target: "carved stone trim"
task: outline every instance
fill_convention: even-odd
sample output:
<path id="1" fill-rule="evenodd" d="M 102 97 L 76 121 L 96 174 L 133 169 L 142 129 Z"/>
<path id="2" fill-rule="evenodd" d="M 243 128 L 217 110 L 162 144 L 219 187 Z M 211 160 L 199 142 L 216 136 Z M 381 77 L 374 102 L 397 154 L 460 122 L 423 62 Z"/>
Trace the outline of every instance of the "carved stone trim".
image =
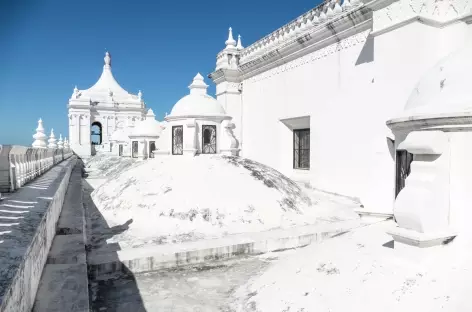
<path id="1" fill-rule="evenodd" d="M 367 30 L 357 34 L 344 39 L 338 42 L 325 47 L 301 57 L 287 63 L 271 69 L 260 74 L 254 76 L 244 81 L 249 83 L 253 83 L 259 81 L 264 80 L 284 72 L 289 71 L 305 64 L 314 62 L 318 60 L 333 54 L 334 53 L 351 47 L 365 42 L 371 30 Z"/>

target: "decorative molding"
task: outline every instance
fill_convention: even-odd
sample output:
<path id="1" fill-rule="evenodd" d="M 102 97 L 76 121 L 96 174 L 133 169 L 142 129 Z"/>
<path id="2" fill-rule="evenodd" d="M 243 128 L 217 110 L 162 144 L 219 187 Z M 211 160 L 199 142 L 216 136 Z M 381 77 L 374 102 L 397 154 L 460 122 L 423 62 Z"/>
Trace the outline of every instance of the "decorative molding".
<path id="1" fill-rule="evenodd" d="M 262 54 L 266 53 L 271 50 L 275 50 L 286 43 L 291 41 L 296 40 L 304 34 L 311 31 L 312 29 L 331 22 L 339 17 L 347 15 L 351 12 L 356 10 L 364 4 L 358 0 L 328 0 L 307 12 L 247 47 L 241 51 L 241 62 L 247 62 Z"/>
<path id="2" fill-rule="evenodd" d="M 472 0 L 398 0 L 383 8 L 376 10 L 374 16 L 374 24 L 373 35 L 379 35 L 403 26 L 415 21 L 418 21 L 431 26 L 440 28 L 463 19 L 466 19 L 471 16 Z"/>
<path id="3" fill-rule="evenodd" d="M 254 83 L 291 70 L 298 67 L 308 63 L 312 63 L 318 60 L 333 54 L 336 52 L 346 49 L 365 42 L 371 30 L 366 30 L 364 31 L 349 37 L 318 50 L 286 63 L 251 77 L 244 82 L 250 83 Z"/>

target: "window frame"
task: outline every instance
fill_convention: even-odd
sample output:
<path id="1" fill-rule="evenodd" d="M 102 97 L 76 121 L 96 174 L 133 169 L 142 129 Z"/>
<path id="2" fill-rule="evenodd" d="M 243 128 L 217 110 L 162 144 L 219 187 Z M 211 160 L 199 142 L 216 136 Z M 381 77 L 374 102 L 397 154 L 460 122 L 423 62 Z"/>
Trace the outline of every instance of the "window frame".
<path id="1" fill-rule="evenodd" d="M 204 154 L 217 154 L 217 130 L 216 125 L 202 125 L 202 138 L 201 153 Z M 209 128 L 213 129 L 214 133 L 214 152 L 211 151 L 211 147 L 209 152 L 205 152 L 205 144 L 204 135 L 205 131 L 208 127 Z M 210 136 L 210 141 L 211 141 L 211 137 Z M 211 146 L 211 142 L 209 143 Z"/>
<path id="2" fill-rule="evenodd" d="M 183 126 L 181 125 L 174 125 L 176 126 L 172 126 L 172 134 L 171 132 L 172 138 L 172 145 L 171 147 L 172 151 L 172 155 L 183 155 Z M 180 153 L 174 151 L 176 150 L 174 148 L 175 144 L 175 130 L 176 128 L 180 128 L 181 130 L 181 146 Z"/>
<path id="3" fill-rule="evenodd" d="M 311 137 L 310 135 L 311 133 L 310 128 L 303 128 L 301 129 L 293 129 L 293 144 L 292 148 L 293 150 L 293 169 L 300 170 L 309 170 L 310 168 L 311 146 L 310 141 Z M 301 138 L 300 133 L 306 133 L 303 135 L 308 135 L 308 148 L 300 148 L 303 146 L 299 143 L 301 142 Z M 306 152 L 307 150 L 308 154 L 308 165 L 302 167 L 302 162 L 301 151 Z M 298 151 L 298 158 L 296 156 Z M 297 138 L 298 140 L 298 147 L 297 144 Z M 298 163 L 297 164 L 297 159 L 298 159 Z"/>

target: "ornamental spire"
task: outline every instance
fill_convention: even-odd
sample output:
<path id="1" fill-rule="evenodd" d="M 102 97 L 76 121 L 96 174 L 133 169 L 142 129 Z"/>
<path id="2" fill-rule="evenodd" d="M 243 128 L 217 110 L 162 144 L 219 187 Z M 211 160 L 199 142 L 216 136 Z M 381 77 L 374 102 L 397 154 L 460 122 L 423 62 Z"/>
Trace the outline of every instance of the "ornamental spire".
<path id="1" fill-rule="evenodd" d="M 236 42 L 233 37 L 232 30 L 231 26 L 230 28 L 229 26 L 229 31 L 228 38 L 225 43 L 228 49 L 228 47 L 234 47 L 236 46 Z"/>
<path id="2" fill-rule="evenodd" d="M 69 149 L 70 145 L 69 147 L 69 142 L 66 136 L 64 139 L 64 147 L 65 149 Z"/>
<path id="3" fill-rule="evenodd" d="M 60 134 L 59 140 L 57 142 L 57 148 L 59 149 L 63 149 L 64 147 L 64 142 L 62 138 L 62 134 Z"/>
<path id="4" fill-rule="evenodd" d="M 44 133 L 44 131 L 43 122 L 41 118 L 38 121 L 38 127 L 36 128 L 36 132 L 34 136 L 33 134 L 33 137 L 35 140 L 32 145 L 32 147 L 37 148 L 47 148 L 47 146 L 46 141 L 47 137 Z"/>
<path id="5" fill-rule="evenodd" d="M 189 86 L 190 92 L 190 94 L 206 94 L 207 92 L 208 85 L 204 82 L 204 80 L 203 76 L 199 73 L 197 73 L 197 74 L 194 78 L 191 85 Z"/>
<path id="6" fill-rule="evenodd" d="M 51 129 L 51 131 L 50 136 L 48 141 L 49 145 L 48 143 L 48 148 L 54 149 L 58 148 L 57 147 L 56 141 L 53 129 Z"/>
<path id="7" fill-rule="evenodd" d="M 236 48 L 239 50 L 245 49 L 244 48 L 242 45 L 241 39 L 241 35 L 238 35 L 238 39 Z"/>

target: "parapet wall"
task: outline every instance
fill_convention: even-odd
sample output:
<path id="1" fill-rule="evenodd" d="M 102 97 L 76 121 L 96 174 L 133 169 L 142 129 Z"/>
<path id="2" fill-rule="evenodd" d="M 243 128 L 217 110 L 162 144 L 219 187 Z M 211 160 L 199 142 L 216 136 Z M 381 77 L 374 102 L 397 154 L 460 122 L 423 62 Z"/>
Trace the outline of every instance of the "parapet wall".
<path id="1" fill-rule="evenodd" d="M 76 157 L 70 157 L 65 161 L 53 165 L 65 155 L 54 150 L 42 150 L 32 149 L 26 154 L 22 148 L 20 152 L 14 156 L 15 168 L 19 168 L 19 176 L 32 178 L 39 173 L 52 168 L 41 176 L 13 193 L 8 195 L 0 201 L 1 214 L 19 215 L 14 221 L 8 224 L 9 231 L 2 234 L 0 246 L 0 312 L 30 312 L 33 306 L 41 276 L 53 240 L 56 232 L 56 225 L 62 209 L 64 199 L 72 169 L 77 161 Z M 36 155 L 33 162 L 27 158 Z M 65 153 L 66 157 L 71 153 Z"/>
<path id="2" fill-rule="evenodd" d="M 33 148 L 15 145 L 0 145 L 0 193 L 13 192 L 28 182 L 41 175 L 58 163 L 70 157 L 73 153 L 71 149 L 49 149 Z"/>

